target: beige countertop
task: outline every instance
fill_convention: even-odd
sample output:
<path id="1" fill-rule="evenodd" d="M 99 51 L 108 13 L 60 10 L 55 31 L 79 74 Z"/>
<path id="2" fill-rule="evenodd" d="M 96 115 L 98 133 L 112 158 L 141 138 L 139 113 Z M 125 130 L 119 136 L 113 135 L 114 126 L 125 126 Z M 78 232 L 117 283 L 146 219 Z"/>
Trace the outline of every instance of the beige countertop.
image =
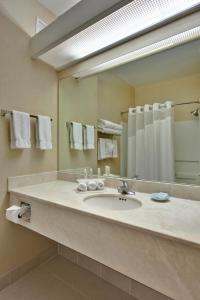
<path id="1" fill-rule="evenodd" d="M 175 239 L 183 242 L 192 244 L 196 246 L 200 246 L 200 201 L 182 199 L 171 197 L 169 202 L 161 203 L 152 201 L 149 194 L 136 192 L 134 197 L 142 203 L 142 206 L 136 209 L 119 211 L 89 208 L 82 200 L 86 197 L 98 193 L 96 192 L 77 192 L 76 190 L 77 184 L 72 182 L 58 180 L 55 181 L 39 184 L 12 189 L 10 192 L 24 197 L 31 198 L 31 200 L 48 202 L 47 203 L 68 209 L 72 209 L 78 212 L 92 215 L 95 217 L 104 218 L 105 220 L 119 223 L 124 226 L 131 227 L 138 230 L 148 231 L 157 235 L 170 239 Z M 116 189 L 106 188 L 100 193 L 118 194 L 117 193 Z"/>

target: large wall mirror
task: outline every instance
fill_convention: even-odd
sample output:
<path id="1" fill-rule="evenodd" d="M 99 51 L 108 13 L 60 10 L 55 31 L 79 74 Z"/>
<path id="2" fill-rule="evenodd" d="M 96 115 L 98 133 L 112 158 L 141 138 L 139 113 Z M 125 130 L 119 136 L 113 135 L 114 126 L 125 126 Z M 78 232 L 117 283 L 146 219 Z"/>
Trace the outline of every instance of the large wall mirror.
<path id="1" fill-rule="evenodd" d="M 196 40 L 189 43 L 143 58 L 86 78 L 76 79 L 70 77 L 60 80 L 59 85 L 59 169 L 63 170 L 71 168 L 92 167 L 95 172 L 100 168 L 101 174 L 105 174 L 105 166 L 109 166 L 112 175 L 156 181 L 174 182 L 200 185 L 200 101 L 200 64 L 200 40 Z M 95 126 L 95 149 L 87 150 L 73 150 L 70 146 L 69 122 L 76 122 Z M 111 131 L 106 129 L 110 122 L 114 123 Z"/>

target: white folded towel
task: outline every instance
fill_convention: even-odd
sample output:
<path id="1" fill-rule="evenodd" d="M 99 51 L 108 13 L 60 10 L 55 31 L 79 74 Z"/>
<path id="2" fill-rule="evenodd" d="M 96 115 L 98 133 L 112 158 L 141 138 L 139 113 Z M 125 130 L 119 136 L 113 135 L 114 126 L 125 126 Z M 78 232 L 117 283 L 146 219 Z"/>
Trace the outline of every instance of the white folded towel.
<path id="1" fill-rule="evenodd" d="M 95 134 L 94 130 L 94 126 L 89 125 L 85 125 L 84 128 L 83 132 L 84 134 L 84 149 L 88 150 L 95 149 L 95 145 L 94 143 L 95 139 L 94 134 Z"/>
<path id="2" fill-rule="evenodd" d="M 112 144 L 113 142 L 113 153 L 112 157 L 115 158 L 119 157 L 118 156 L 118 147 L 117 140 L 113 139 Z"/>
<path id="3" fill-rule="evenodd" d="M 99 180 L 97 182 L 97 190 L 103 190 L 104 188 L 104 182 Z"/>
<path id="4" fill-rule="evenodd" d="M 112 141 L 111 139 L 99 138 L 98 141 L 98 160 L 102 160 L 105 159 L 110 158 L 112 157 L 113 149 Z"/>
<path id="5" fill-rule="evenodd" d="M 114 148 L 113 141 L 112 139 L 106 139 L 106 154 L 107 158 L 113 158 L 113 152 Z"/>
<path id="6" fill-rule="evenodd" d="M 77 190 L 84 192 L 82 191 L 87 191 L 87 184 L 83 182 L 80 182 L 78 185 L 77 189 L 79 189 Z"/>
<path id="7" fill-rule="evenodd" d="M 103 127 L 105 128 L 101 127 L 98 126 L 98 132 L 105 133 L 106 134 L 121 135 L 122 135 L 122 130 L 109 128 Z"/>
<path id="8" fill-rule="evenodd" d="M 107 120 L 101 119 L 100 118 L 97 122 L 99 128 L 106 128 L 113 129 L 118 131 L 122 131 L 122 125 L 117 123 L 112 122 Z"/>
<path id="9" fill-rule="evenodd" d="M 80 150 L 84 149 L 83 148 L 83 132 L 82 124 L 80 123 L 72 122 L 71 126 L 70 127 L 70 145 L 71 149 Z"/>
<path id="10" fill-rule="evenodd" d="M 100 138 L 98 140 L 98 160 L 101 160 L 111 158 L 116 158 L 118 157 L 117 140 L 108 139 Z"/>
<path id="11" fill-rule="evenodd" d="M 10 128 L 11 144 L 11 148 L 14 149 L 22 149 L 29 148 L 31 147 L 30 136 L 30 116 L 29 114 L 24 112 L 12 111 L 12 112 L 10 120 Z"/>
<path id="12" fill-rule="evenodd" d="M 42 150 L 51 150 L 52 148 L 52 143 L 51 124 L 51 119 L 49 118 L 51 117 L 38 115 L 37 117 L 36 126 L 36 147 Z"/>
<path id="13" fill-rule="evenodd" d="M 106 159 L 106 139 L 102 138 L 98 138 L 98 160 L 101 160 Z"/>
<path id="14" fill-rule="evenodd" d="M 97 189 L 97 182 L 94 180 L 90 180 L 89 182 L 88 180 L 87 188 L 88 186 L 88 190 L 93 191 Z"/>

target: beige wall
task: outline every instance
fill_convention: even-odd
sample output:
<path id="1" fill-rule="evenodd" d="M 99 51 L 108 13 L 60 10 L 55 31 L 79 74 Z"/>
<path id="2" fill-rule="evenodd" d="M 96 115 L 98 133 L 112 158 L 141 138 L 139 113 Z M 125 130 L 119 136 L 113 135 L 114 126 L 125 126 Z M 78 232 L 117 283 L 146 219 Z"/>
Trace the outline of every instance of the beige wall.
<path id="1" fill-rule="evenodd" d="M 51 12 L 41 5 L 38 1 L 34 0 L 0 0 L 0 9 L 5 15 L 9 17 L 9 19 L 30 36 L 32 36 L 35 34 L 36 22 L 36 18 L 37 16 L 41 18 L 44 22 L 48 24 L 52 22 L 56 17 Z"/>
<path id="2" fill-rule="evenodd" d="M 69 131 L 66 126 L 66 121 L 75 121 L 80 122 L 84 124 L 91 124 L 96 125 L 97 115 L 97 78 L 98 77 L 94 76 L 89 78 L 78 80 L 71 78 L 67 78 L 59 81 L 59 169 L 62 170 L 69 168 L 76 168 L 88 166 L 93 167 L 96 171 L 97 161 L 97 154 L 96 150 L 84 150 L 86 151 L 71 150 L 69 146 Z"/>
<path id="3" fill-rule="evenodd" d="M 22 264 L 41 252 L 51 245 L 51 241 L 37 234 L 9 222 L 5 218 L 5 209 L 8 205 L 7 184 L 7 180 L 8 176 L 27 174 L 57 169 L 57 91 L 57 76 L 54 70 L 39 61 L 31 61 L 29 53 L 29 36 L 13 23 L 6 17 L 0 13 L 0 35 L 1 39 L 0 46 L 0 108 L 21 110 L 34 114 L 45 114 L 53 117 L 53 144 L 54 146 L 52 151 L 44 151 L 36 150 L 33 136 L 34 134 L 34 120 L 32 126 L 32 148 L 24 150 L 11 150 L 9 146 L 9 122 L 8 118 L 1 117 L 0 120 L 0 186 L 0 275 Z M 12 2 L 8 0 L 3 2 Z M 11 1 L 16 3 L 20 1 Z"/>
<path id="4" fill-rule="evenodd" d="M 193 75 L 182 77 L 167 81 L 159 82 L 155 84 L 138 86 L 135 87 L 135 99 L 136 105 L 143 105 L 146 103 L 163 102 L 169 100 L 177 103 L 193 101 L 200 99 L 200 74 L 193 74 Z M 191 116 L 190 111 L 199 105 L 187 105 L 181 106 L 176 107 L 175 112 L 175 120 L 187 120 L 192 119 L 192 114 Z"/>
<path id="5" fill-rule="evenodd" d="M 121 122 L 120 111 L 126 111 L 130 107 L 134 106 L 134 88 L 129 84 L 124 81 L 115 75 L 110 71 L 98 74 L 98 118 L 102 118 L 110 120 L 117 123 Z"/>
<path id="6" fill-rule="evenodd" d="M 121 119 L 120 112 L 123 111 L 127 111 L 129 107 L 134 107 L 134 88 L 130 85 L 116 76 L 111 73 L 111 71 L 107 71 L 98 75 L 98 118 L 103 118 L 120 124 Z M 98 161 L 98 167 L 100 167 L 103 174 L 104 168 L 105 170 L 105 165 L 110 165 L 112 174 L 120 174 L 120 138 L 115 136 L 118 142 L 118 147 L 119 159 L 109 159 Z M 99 138 L 103 135 L 99 133 Z M 104 134 L 103 137 L 108 137 Z M 110 135 L 109 138 L 113 138 Z"/>

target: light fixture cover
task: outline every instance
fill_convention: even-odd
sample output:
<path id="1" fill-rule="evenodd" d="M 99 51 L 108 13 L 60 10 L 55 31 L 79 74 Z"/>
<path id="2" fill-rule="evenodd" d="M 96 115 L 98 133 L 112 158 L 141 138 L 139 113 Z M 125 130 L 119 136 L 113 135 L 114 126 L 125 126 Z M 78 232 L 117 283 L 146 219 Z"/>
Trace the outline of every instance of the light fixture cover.
<path id="1" fill-rule="evenodd" d="M 75 78 L 81 78 L 85 77 L 105 71 L 109 69 L 117 67 L 121 65 L 123 65 L 132 61 L 140 59 L 160 52 L 192 41 L 197 39 L 200 38 L 200 26 L 194 28 L 184 32 L 177 34 L 165 39 L 147 46 L 131 52 L 108 61 L 95 66 L 87 70 L 81 71 L 72 75 Z"/>
<path id="2" fill-rule="evenodd" d="M 181 13 L 199 4 L 200 4 L 200 0 L 154 0 L 150 1 L 142 0 L 135 0 L 87 28 L 46 53 L 40 56 L 41 59 L 58 69 L 90 55 L 109 46 L 129 37 Z"/>

